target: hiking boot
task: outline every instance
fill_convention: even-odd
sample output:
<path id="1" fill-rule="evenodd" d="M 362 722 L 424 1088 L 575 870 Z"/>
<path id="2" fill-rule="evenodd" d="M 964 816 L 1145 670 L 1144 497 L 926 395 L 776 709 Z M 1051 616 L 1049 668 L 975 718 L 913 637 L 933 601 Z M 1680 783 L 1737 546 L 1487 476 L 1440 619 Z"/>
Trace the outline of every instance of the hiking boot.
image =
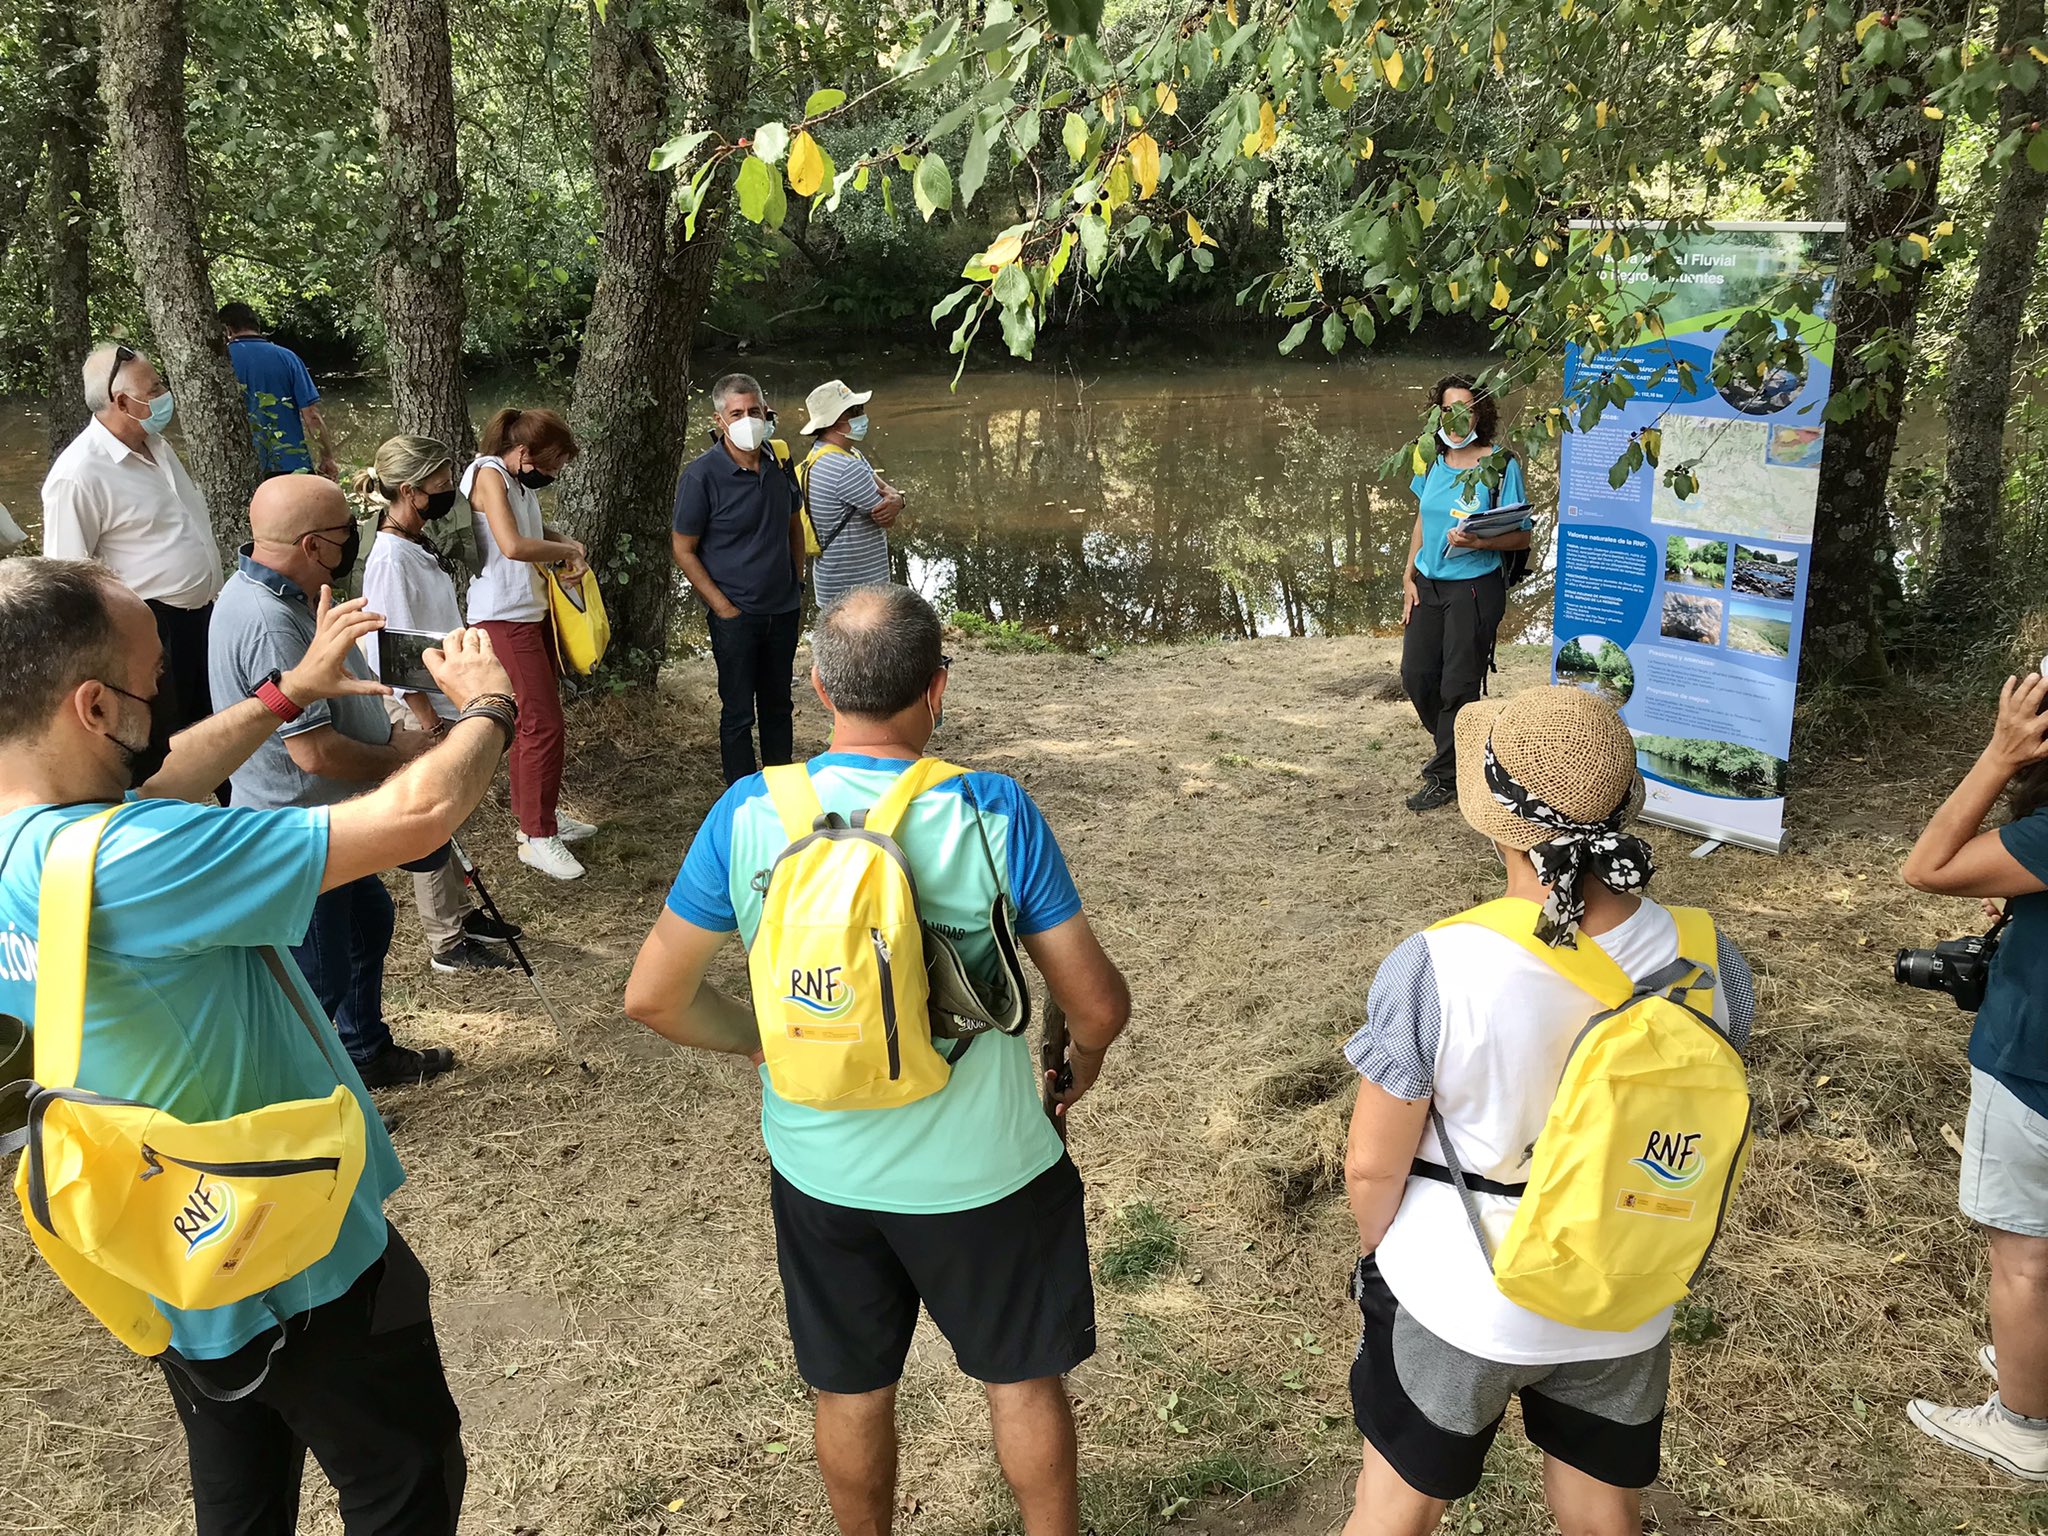
<path id="1" fill-rule="evenodd" d="M 392 1044 L 388 1046 L 369 1064 L 358 1064 L 358 1070 L 365 1087 L 372 1089 L 415 1085 L 451 1070 L 456 1062 L 451 1050 L 441 1047 L 416 1050 Z"/>
<path id="2" fill-rule="evenodd" d="M 508 956 L 469 937 L 463 937 L 448 949 L 436 952 L 431 958 L 431 966 L 434 971 L 449 974 L 498 970 L 499 971 L 516 969 L 515 963 Z"/>
<path id="3" fill-rule="evenodd" d="M 1453 785 L 1439 781 L 1425 780 L 1422 788 L 1407 797 L 1405 804 L 1409 810 L 1420 813 L 1440 808 L 1455 802 L 1456 791 Z"/>
<path id="4" fill-rule="evenodd" d="M 480 909 L 469 909 L 460 923 L 465 937 L 478 943 L 502 945 L 524 937 L 524 930 L 520 925 L 494 917 Z"/>
<path id="5" fill-rule="evenodd" d="M 557 880 L 569 881 L 581 878 L 586 873 L 585 868 L 567 848 L 559 836 L 540 838 L 528 838 L 520 844 L 517 851 L 519 860 L 530 867 Z"/>
<path id="6" fill-rule="evenodd" d="M 1915 1425 L 1931 1437 L 1955 1449 L 1983 1460 L 2013 1476 L 2030 1481 L 2048 1481 L 2048 1428 L 2034 1428 L 2013 1421 L 1995 1393 L 1986 1403 L 1972 1407 L 1950 1407 L 1919 1399 L 1909 1402 L 1906 1414 Z"/>

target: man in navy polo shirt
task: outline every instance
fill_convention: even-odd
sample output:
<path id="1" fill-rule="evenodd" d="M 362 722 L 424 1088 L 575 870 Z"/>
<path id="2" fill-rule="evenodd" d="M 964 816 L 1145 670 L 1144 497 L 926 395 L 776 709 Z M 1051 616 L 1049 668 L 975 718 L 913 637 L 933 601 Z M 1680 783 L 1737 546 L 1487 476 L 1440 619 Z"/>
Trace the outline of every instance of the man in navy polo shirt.
<path id="1" fill-rule="evenodd" d="M 712 386 L 714 445 L 686 467 L 678 485 L 672 523 L 673 559 L 707 607 L 721 703 L 720 739 L 723 776 L 731 785 L 757 769 L 753 735 L 758 720 L 761 765 L 787 764 L 793 757 L 792 667 L 799 636 L 804 547 L 798 488 L 785 460 L 769 448 L 774 419 L 759 383 L 747 374 L 727 374 Z"/>
<path id="2" fill-rule="evenodd" d="M 249 304 L 237 301 L 223 305 L 218 315 L 228 333 L 230 364 L 242 387 L 261 473 L 266 477 L 314 470 L 329 479 L 338 478 L 338 465 L 319 405 L 320 395 L 305 364 L 295 353 L 265 338 L 262 318 Z"/>

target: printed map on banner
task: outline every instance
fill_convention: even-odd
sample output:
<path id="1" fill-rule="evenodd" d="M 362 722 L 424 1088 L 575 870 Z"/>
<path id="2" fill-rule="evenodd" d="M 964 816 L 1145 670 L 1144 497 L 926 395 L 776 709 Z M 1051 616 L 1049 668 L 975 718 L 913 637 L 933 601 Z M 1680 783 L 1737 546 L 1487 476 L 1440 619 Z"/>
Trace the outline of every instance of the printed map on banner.
<path id="1" fill-rule="evenodd" d="M 1725 224 L 1679 240 L 1677 278 L 1650 279 L 1643 255 L 1653 236 L 1614 242 L 1639 248 L 1614 262 L 1617 309 L 1639 306 L 1661 292 L 1659 336 L 1642 344 L 1589 356 L 1572 347 L 1565 363 L 1565 399 L 1574 415 L 1584 383 L 1595 373 L 1624 375 L 1638 391 L 1624 407 L 1609 407 L 1589 430 L 1565 433 L 1561 451 L 1553 662 L 1554 680 L 1600 692 L 1615 703 L 1636 739 L 1649 819 L 1775 853 L 1781 846 L 1795 695 L 1834 340 L 1830 311 L 1840 226 Z M 1758 308 L 1769 315 L 1779 341 L 1798 340 L 1799 364 L 1714 374 L 1717 355 L 1739 315 Z M 1609 472 L 1645 430 L 1661 433 L 1660 469 L 1646 465 L 1614 487 Z M 1698 486 L 1682 497 L 1662 476 L 1682 465 Z M 1680 382 L 1680 362 L 1691 369 L 1690 389 Z M 1574 243 L 1600 238 L 1583 228 Z"/>

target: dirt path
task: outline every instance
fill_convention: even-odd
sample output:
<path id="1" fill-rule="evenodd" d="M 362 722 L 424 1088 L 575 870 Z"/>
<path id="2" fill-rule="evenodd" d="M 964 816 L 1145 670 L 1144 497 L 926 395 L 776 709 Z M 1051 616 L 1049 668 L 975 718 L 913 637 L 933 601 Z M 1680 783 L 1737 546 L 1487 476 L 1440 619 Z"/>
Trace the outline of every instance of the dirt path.
<path id="1" fill-rule="evenodd" d="M 1074 1128 L 1098 1257 L 1115 1249 L 1156 1275 L 1100 1296 L 1101 1354 L 1078 1374 L 1088 1525 L 1105 1536 L 1136 1536 L 1170 1519 L 1211 1535 L 1319 1536 L 1339 1522 L 1357 1447 L 1343 1384 L 1354 1334 L 1341 1293 L 1351 1235 L 1335 1184 L 1348 1075 L 1339 1055 L 1380 956 L 1408 930 L 1492 892 L 1493 858 L 1450 811 L 1419 819 L 1400 807 L 1424 752 L 1386 641 L 1225 644 L 1093 659 L 958 652 L 941 751 L 1019 777 L 1047 810 L 1107 944 L 1132 976 L 1139 1014 Z M 572 710 L 571 807 L 603 825 L 585 882 L 551 886 L 516 865 L 503 806 L 486 806 L 467 838 L 508 912 L 524 922 L 596 1077 L 578 1074 L 517 979 L 459 986 L 430 978 L 408 925 L 388 995 L 402 1037 L 454 1045 L 466 1063 L 453 1082 L 389 1098 L 410 1180 L 391 1208 L 429 1268 L 472 1463 L 465 1532 L 596 1533 L 830 1531 L 780 1313 L 752 1079 L 736 1065 L 674 1053 L 618 1016 L 623 976 L 717 781 L 710 671 L 695 663 L 666 678 L 660 701 L 612 700 Z M 1973 1393 L 1983 1258 L 1952 1207 L 1966 1021 L 1945 1000 L 1889 986 L 1890 950 L 1959 931 L 1970 911 L 1904 894 L 1892 879 L 1912 827 L 1957 763 L 1934 751 L 1839 764 L 1794 792 L 1790 854 L 1684 858 L 1691 840 L 1662 832 L 1659 895 L 1715 906 L 1761 975 L 1756 1084 L 1763 1130 L 1738 1219 L 1683 1330 L 1658 1511 L 1663 1530 L 1868 1534 L 2039 1530 L 2048 1506 L 1927 1445 L 1902 1420 L 1904 1396 Z M 189 1529 L 180 1439 L 155 1373 L 88 1327 L 8 1222 L 0 1237 L 0 1530 L 141 1536 Z M 945 1536 L 1014 1528 L 985 1446 L 982 1404 L 926 1328 L 903 1386 L 905 1532 Z M 1449 1530 L 1535 1533 L 1533 1463 L 1508 1434 L 1487 1482 Z M 305 1529 L 339 1529 L 315 1473 Z M 1539 659 L 1515 655 L 1501 687 L 1537 681 Z M 812 702 L 799 718 L 800 745 L 822 741 Z"/>

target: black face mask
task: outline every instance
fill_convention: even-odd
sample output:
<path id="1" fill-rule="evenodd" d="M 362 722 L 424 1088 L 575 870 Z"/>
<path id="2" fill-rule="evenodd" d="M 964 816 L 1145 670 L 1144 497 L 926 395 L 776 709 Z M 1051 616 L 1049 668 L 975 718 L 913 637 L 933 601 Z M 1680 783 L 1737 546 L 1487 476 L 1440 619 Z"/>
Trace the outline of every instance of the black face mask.
<path id="1" fill-rule="evenodd" d="M 360 525 L 352 522 L 344 536 L 337 541 L 325 534 L 314 535 L 324 543 L 339 543 L 340 555 L 335 565 L 327 573 L 329 583 L 337 585 L 346 580 L 353 570 L 359 555 L 361 539 Z"/>
<path id="2" fill-rule="evenodd" d="M 171 734 L 175 724 L 173 713 L 174 702 L 169 688 L 160 684 L 156 693 L 148 701 L 116 688 L 122 697 L 147 706 L 150 714 L 150 729 L 145 743 L 139 748 L 116 734 L 110 737 L 124 756 L 129 777 L 129 788 L 138 788 L 155 776 L 169 756 Z"/>
<path id="3" fill-rule="evenodd" d="M 517 477 L 522 485 L 531 490 L 539 491 L 555 483 L 557 476 L 543 473 L 530 467 L 519 472 Z"/>
<path id="4" fill-rule="evenodd" d="M 424 522 L 432 522 L 444 517 L 452 510 L 457 496 L 457 490 L 452 487 L 444 490 L 425 493 L 425 501 L 418 514 Z"/>

